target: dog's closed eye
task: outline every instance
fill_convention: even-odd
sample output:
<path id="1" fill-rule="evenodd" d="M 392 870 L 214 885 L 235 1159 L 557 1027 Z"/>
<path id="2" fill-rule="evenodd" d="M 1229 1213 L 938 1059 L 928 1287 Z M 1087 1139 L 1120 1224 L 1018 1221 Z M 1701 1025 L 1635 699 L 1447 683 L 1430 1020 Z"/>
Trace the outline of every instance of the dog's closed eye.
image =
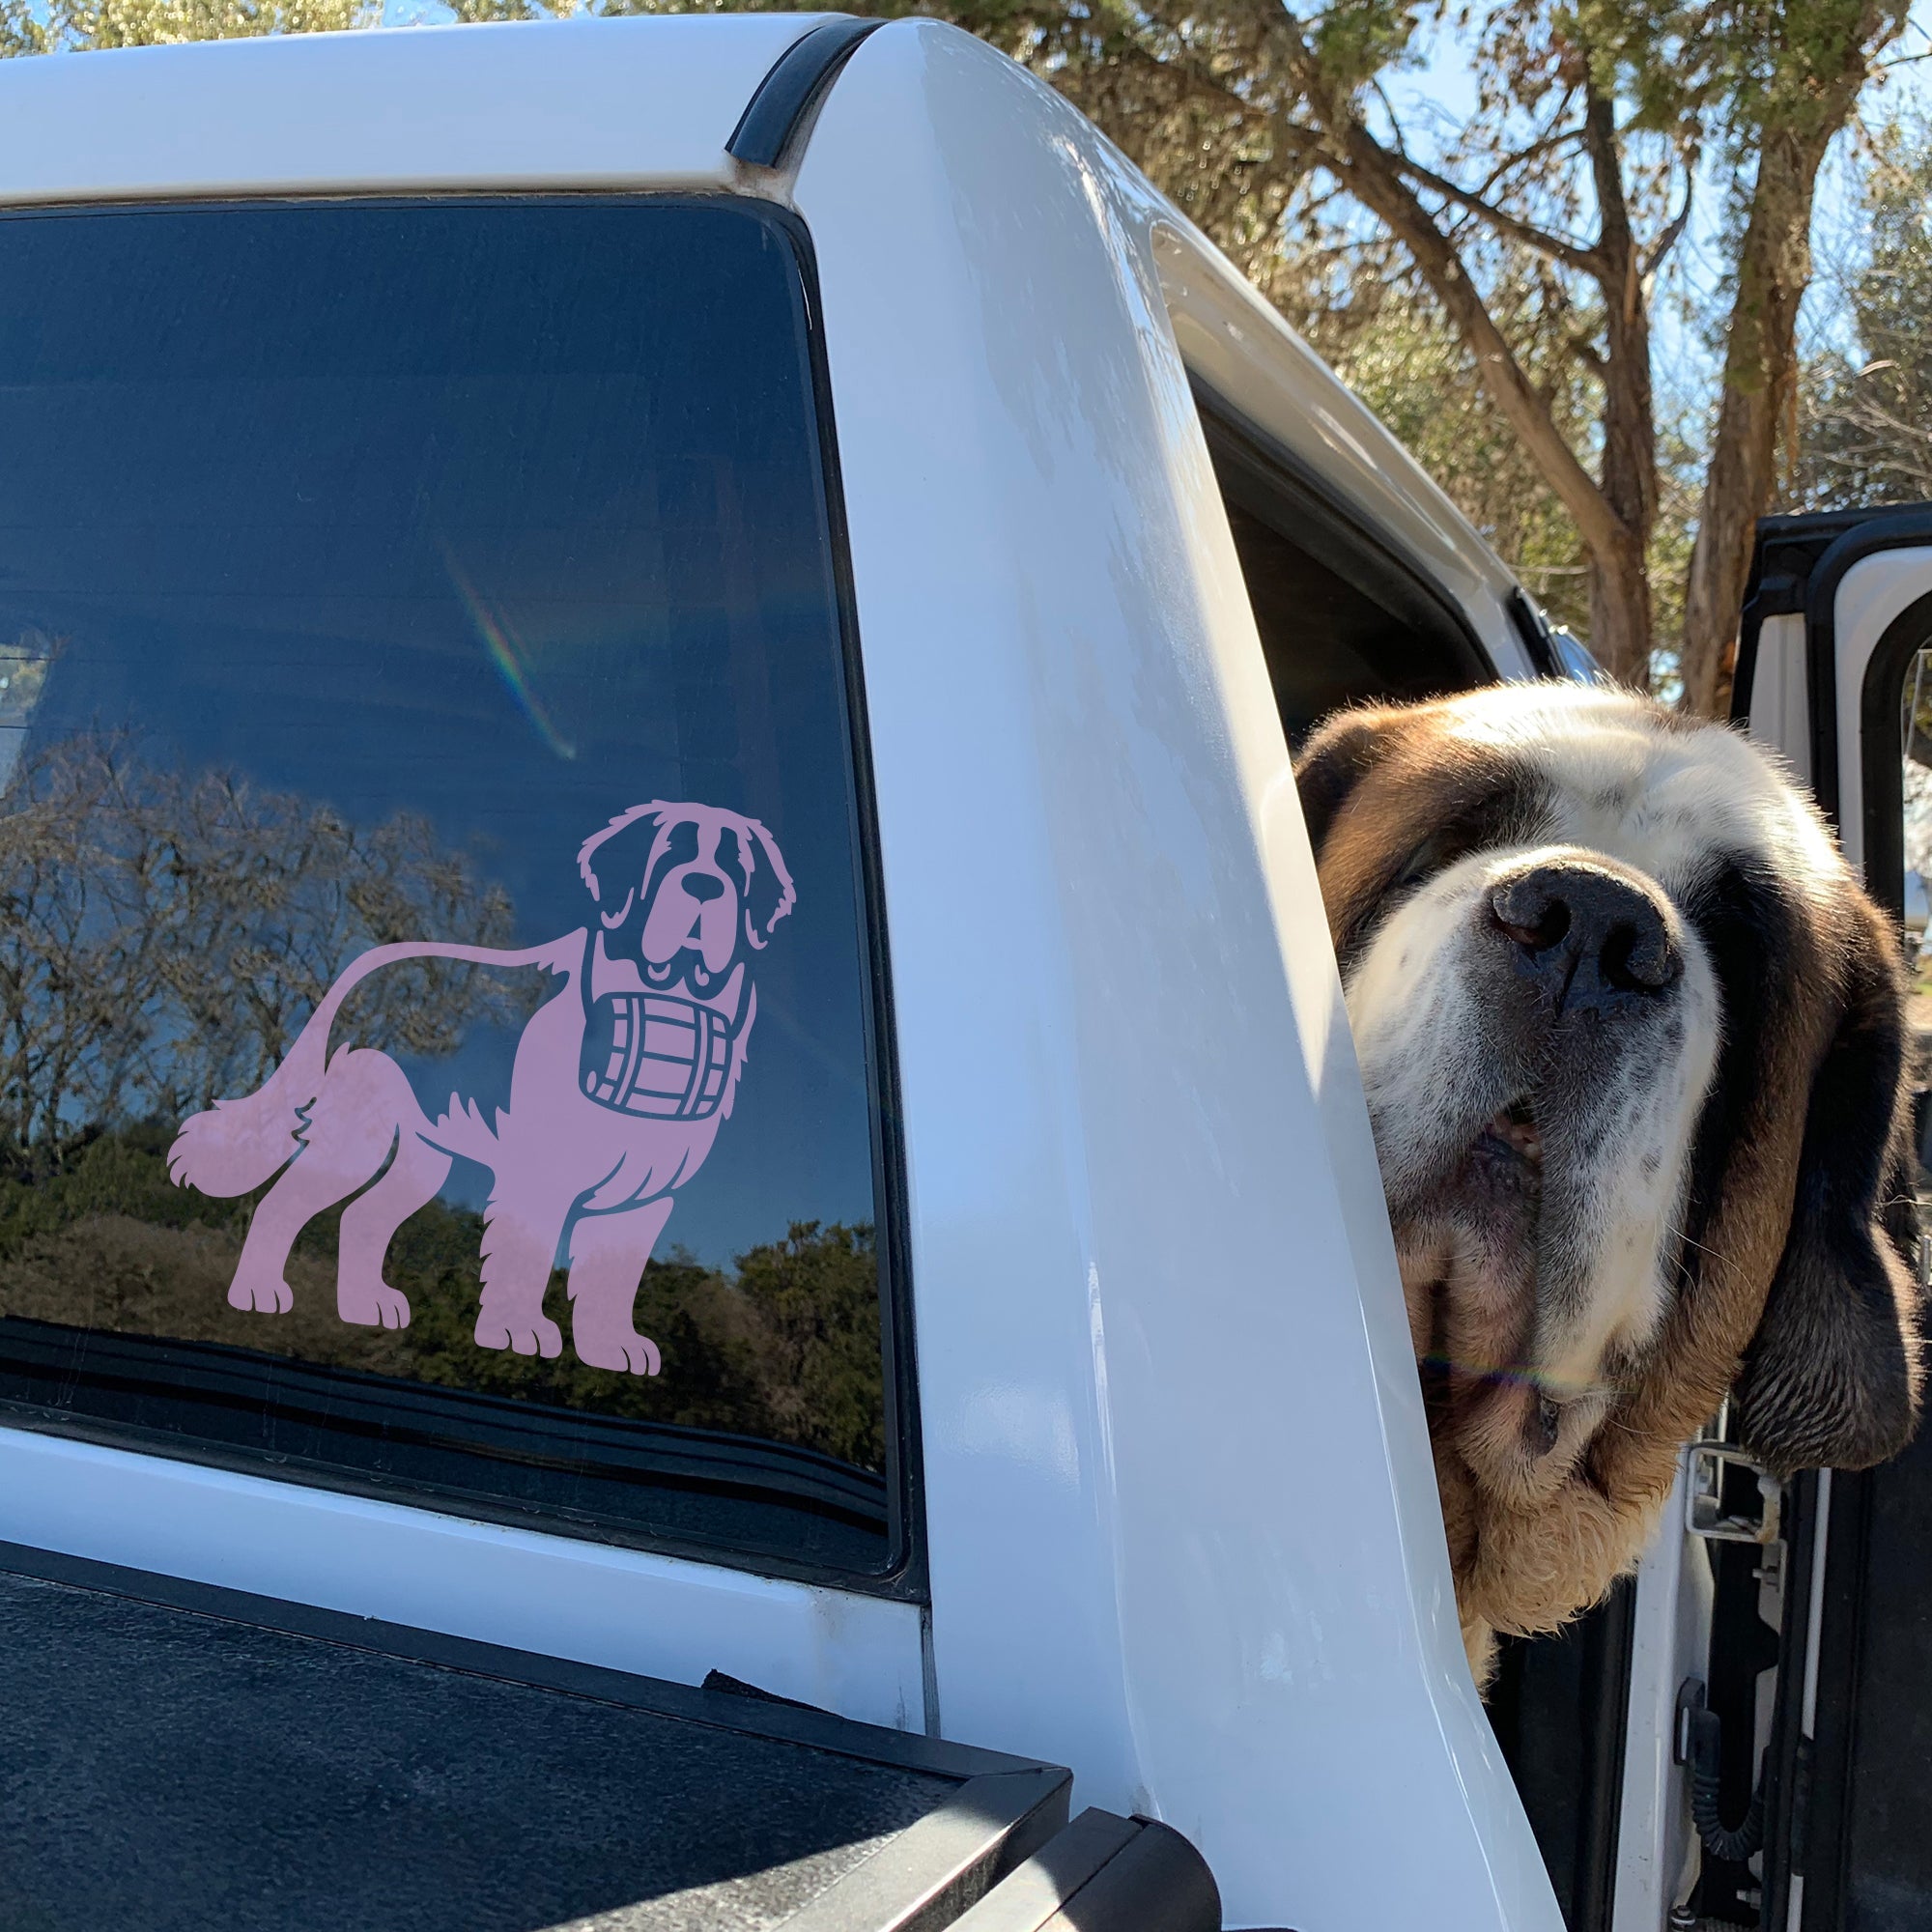
<path id="1" fill-rule="evenodd" d="M 1446 829 L 1434 832 L 1411 848 L 1402 862 L 1390 883 L 1390 891 L 1406 893 L 1421 885 L 1458 855 L 1453 835 Z"/>
<path id="2" fill-rule="evenodd" d="M 1479 786 L 1438 802 L 1438 812 L 1406 849 L 1381 888 L 1384 895 L 1399 895 L 1413 891 L 1473 852 L 1527 838 L 1542 801 L 1539 788 L 1523 773 L 1512 772 L 1505 775 L 1489 774 Z"/>

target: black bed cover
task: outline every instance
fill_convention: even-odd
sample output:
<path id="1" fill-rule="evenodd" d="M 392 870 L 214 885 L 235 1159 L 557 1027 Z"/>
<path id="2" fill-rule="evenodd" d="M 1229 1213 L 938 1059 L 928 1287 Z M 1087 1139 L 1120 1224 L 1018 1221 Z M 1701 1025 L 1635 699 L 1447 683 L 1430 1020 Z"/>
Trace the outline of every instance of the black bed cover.
<path id="1" fill-rule="evenodd" d="M 7 1932 L 696 1932 L 696 1927 L 747 1932 L 937 1932 L 1115 1931 L 1217 1932 L 1219 1900 L 1199 1854 L 1168 1827 L 1090 1810 L 1068 1823 L 1071 1777 L 1061 1768 L 852 1722 L 715 1676 L 699 1690 L 0 1544 L 0 1926 Z"/>

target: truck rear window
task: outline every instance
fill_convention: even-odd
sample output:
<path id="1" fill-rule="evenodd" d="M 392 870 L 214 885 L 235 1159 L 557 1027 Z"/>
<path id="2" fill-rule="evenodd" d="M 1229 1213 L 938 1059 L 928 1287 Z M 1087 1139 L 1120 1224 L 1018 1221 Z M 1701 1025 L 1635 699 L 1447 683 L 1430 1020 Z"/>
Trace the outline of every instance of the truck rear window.
<path id="1" fill-rule="evenodd" d="M 804 1570 L 885 1576 L 904 1559 L 891 1384 L 877 1022 L 847 657 L 802 251 L 782 216 L 750 202 L 582 199 L 235 206 L 22 215 L 0 220 L 0 1420 L 584 1533 Z"/>

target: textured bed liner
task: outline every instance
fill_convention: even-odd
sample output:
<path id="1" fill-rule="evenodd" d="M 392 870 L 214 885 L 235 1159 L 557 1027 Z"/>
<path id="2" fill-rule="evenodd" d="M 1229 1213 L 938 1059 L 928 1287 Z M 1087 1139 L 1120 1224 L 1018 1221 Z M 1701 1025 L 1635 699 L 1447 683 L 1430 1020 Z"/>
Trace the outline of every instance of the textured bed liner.
<path id="1" fill-rule="evenodd" d="M 797 1706 L 607 1671 L 0 1545 L 0 1925 L 12 1932 L 179 1932 L 219 1926 L 226 1932 L 529 1932 L 562 1926 L 628 1932 L 775 1927 L 806 1908 L 812 1924 L 946 1923 L 1065 1824 L 1068 1775 L 1055 1768 L 864 1726 Z"/>

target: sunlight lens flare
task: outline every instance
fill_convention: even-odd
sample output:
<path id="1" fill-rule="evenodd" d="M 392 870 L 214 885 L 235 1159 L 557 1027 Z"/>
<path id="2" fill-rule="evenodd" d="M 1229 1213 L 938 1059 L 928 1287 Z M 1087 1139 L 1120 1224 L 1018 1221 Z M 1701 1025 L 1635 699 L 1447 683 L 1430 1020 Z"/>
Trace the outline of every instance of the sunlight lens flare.
<path id="1" fill-rule="evenodd" d="M 519 650 L 519 640 L 499 611 L 476 589 L 446 547 L 443 554 L 449 576 L 505 686 L 547 748 L 562 760 L 575 760 L 578 747 L 562 735 L 530 684 Z"/>

